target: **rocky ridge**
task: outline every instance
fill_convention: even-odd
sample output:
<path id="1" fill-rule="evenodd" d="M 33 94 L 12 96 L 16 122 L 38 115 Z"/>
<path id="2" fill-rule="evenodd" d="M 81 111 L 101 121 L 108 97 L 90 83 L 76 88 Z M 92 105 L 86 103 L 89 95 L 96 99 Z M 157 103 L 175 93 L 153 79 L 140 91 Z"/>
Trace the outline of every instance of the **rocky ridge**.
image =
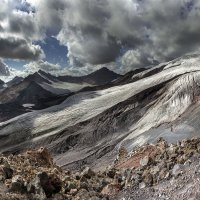
<path id="1" fill-rule="evenodd" d="M 0 199 L 4 200 L 11 199 L 30 199 L 35 200 L 39 199 L 70 200 L 97 200 L 102 199 L 107 200 L 118 199 L 122 200 L 135 199 L 199 199 L 200 195 L 199 191 L 200 187 L 200 138 L 195 138 L 183 140 L 174 144 L 168 144 L 164 139 L 160 138 L 156 144 L 147 144 L 142 147 L 135 148 L 129 155 L 125 148 L 121 147 L 117 157 L 113 165 L 108 167 L 105 171 L 99 172 L 94 171 L 88 167 L 85 168 L 80 171 L 72 171 L 64 170 L 55 164 L 50 154 L 47 149 L 42 147 L 37 150 L 29 150 L 24 153 L 16 155 L 0 155 Z"/>

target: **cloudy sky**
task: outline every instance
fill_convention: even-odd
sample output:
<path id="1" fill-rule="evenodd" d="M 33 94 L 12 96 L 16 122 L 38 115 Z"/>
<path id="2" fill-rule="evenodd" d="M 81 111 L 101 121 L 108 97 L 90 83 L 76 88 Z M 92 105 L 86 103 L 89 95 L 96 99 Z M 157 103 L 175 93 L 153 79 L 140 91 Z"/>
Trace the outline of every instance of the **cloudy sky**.
<path id="1" fill-rule="evenodd" d="M 8 76 L 14 73 L 26 74 L 41 69 L 51 72 L 71 73 L 77 75 L 88 73 L 102 66 L 106 66 L 118 72 L 122 73 L 136 68 L 154 65 L 160 62 L 167 61 L 180 56 L 188 52 L 199 51 L 200 45 L 200 0 L 0 0 L 0 75 Z"/>

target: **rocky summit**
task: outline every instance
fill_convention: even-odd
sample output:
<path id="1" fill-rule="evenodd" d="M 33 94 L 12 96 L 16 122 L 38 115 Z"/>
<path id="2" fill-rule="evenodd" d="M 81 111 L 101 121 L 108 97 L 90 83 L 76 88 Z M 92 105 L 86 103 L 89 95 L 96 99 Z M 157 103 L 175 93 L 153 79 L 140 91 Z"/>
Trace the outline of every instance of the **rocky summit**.
<path id="1" fill-rule="evenodd" d="M 143 199 L 162 200 L 169 199 L 200 199 L 200 167 L 199 163 L 200 159 L 200 138 L 196 137 L 191 139 L 185 139 L 175 144 L 168 144 L 162 137 L 154 144 L 146 144 L 142 147 L 134 148 L 129 154 L 123 146 L 119 150 L 118 155 L 112 165 L 107 166 L 107 169 L 99 172 L 88 167 L 78 171 L 74 171 L 64 170 L 57 166 L 47 149 L 42 147 L 36 150 L 29 150 L 23 153 L 15 155 L 9 154 L 0 156 L 0 200 L 22 200 L 40 200 L 44 199 L 57 200 L 125 200 L 132 199 L 136 200 Z"/>

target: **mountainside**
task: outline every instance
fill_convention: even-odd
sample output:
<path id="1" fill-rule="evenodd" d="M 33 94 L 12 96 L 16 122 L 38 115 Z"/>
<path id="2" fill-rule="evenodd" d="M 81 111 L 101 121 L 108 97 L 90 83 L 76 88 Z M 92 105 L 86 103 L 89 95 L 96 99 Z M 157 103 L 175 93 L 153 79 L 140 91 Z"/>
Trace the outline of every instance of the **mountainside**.
<path id="1" fill-rule="evenodd" d="M 0 85 L 4 84 L 4 81 L 0 80 Z"/>
<path id="2" fill-rule="evenodd" d="M 0 90 L 4 88 L 4 83 L 5 85 L 4 80 L 3 82 L 0 78 Z"/>
<path id="3" fill-rule="evenodd" d="M 34 81 L 32 82 L 30 82 L 30 84 L 25 89 L 21 91 L 19 95 L 16 99 L 19 103 L 31 103 L 35 104 L 39 103 L 42 99 L 54 97 L 55 95 L 47 90 L 46 90 L 41 86 Z"/>
<path id="4" fill-rule="evenodd" d="M 0 124 L 0 150 L 3 152 L 12 151 L 16 152 L 29 147 L 46 146 L 53 154 L 56 160 L 57 164 L 65 168 L 78 168 L 85 164 L 98 168 L 102 168 L 112 161 L 117 152 L 118 148 L 122 145 L 129 151 L 135 147 L 143 144 L 147 142 L 154 142 L 157 138 L 162 136 L 170 142 L 174 142 L 180 139 L 194 136 L 199 134 L 200 123 L 198 121 L 200 113 L 199 101 L 200 89 L 200 56 L 196 54 L 182 57 L 167 63 L 161 64 L 152 68 L 136 74 L 132 76 L 133 82 L 96 91 L 86 91 L 72 95 L 59 105 L 54 106 L 46 109 L 25 114 Z"/>
<path id="5" fill-rule="evenodd" d="M 6 84 L 7 88 L 0 92 L 0 104 L 3 108 L 0 112 L 0 121 L 4 121 L 5 119 L 9 119 L 14 116 L 28 112 L 33 108 L 37 110 L 47 108 L 47 107 L 59 104 L 63 101 L 70 95 L 86 87 L 98 86 L 96 84 L 105 84 L 111 81 L 120 76 L 109 70 L 105 68 L 103 68 L 93 73 L 83 77 L 68 77 L 70 76 L 57 77 L 40 70 L 39 71 L 24 78 L 16 77 L 11 81 Z M 17 109 L 12 109 L 13 114 L 9 114 L 9 106 L 15 108 L 15 104 Z M 30 108 L 26 105 L 31 105 L 31 108 Z M 73 79 L 73 81 L 69 80 Z"/>
<path id="6" fill-rule="evenodd" d="M 88 75 L 79 77 L 67 76 L 57 76 L 58 80 L 66 82 L 77 83 L 85 83 L 83 82 L 93 85 L 104 85 L 116 79 L 121 77 L 121 75 L 117 74 L 110 70 L 105 67 L 102 68 Z"/>
<path id="7" fill-rule="evenodd" d="M 7 87 L 10 87 L 19 83 L 24 80 L 23 79 L 22 77 L 15 76 L 17 77 L 15 77 L 10 81 L 6 83 Z"/>
<path id="8" fill-rule="evenodd" d="M 144 71 L 148 69 L 144 68 L 140 68 L 135 70 L 134 70 L 127 73 L 121 77 L 117 79 L 112 82 L 114 86 L 115 85 L 120 85 L 125 84 L 136 81 L 136 79 L 131 78 L 135 75 L 139 74 L 139 73 Z M 141 77 L 138 77 L 138 81 L 140 78 Z"/>
<path id="9" fill-rule="evenodd" d="M 42 87 L 43 89 L 56 95 L 59 95 L 68 94 L 72 92 L 75 92 L 85 87 L 92 86 L 101 85 L 106 84 L 112 81 L 121 76 L 111 71 L 106 68 L 102 68 L 102 69 L 96 71 L 86 76 L 79 77 L 65 76 L 59 76 L 57 77 L 47 73 L 41 70 L 24 78 L 16 77 L 14 79 L 7 83 L 7 88 L 4 92 L 0 94 L 1 103 L 7 103 L 15 100 L 20 94 L 23 90 L 27 89 L 28 86 L 34 82 Z"/>

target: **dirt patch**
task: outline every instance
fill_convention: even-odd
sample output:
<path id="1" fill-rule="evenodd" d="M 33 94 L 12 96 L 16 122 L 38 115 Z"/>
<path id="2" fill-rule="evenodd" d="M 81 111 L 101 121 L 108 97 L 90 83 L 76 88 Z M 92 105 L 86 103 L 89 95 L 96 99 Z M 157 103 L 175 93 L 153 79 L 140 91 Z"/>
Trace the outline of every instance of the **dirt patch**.
<path id="1" fill-rule="evenodd" d="M 138 168 L 140 165 L 140 161 L 143 157 L 147 156 L 151 159 L 152 159 L 157 155 L 161 153 L 164 145 L 164 143 L 160 143 L 156 145 L 153 145 L 153 144 L 142 147 L 135 150 L 131 153 L 130 157 L 126 159 L 124 157 L 123 161 L 120 161 L 115 164 L 115 167 L 118 169 Z"/>

